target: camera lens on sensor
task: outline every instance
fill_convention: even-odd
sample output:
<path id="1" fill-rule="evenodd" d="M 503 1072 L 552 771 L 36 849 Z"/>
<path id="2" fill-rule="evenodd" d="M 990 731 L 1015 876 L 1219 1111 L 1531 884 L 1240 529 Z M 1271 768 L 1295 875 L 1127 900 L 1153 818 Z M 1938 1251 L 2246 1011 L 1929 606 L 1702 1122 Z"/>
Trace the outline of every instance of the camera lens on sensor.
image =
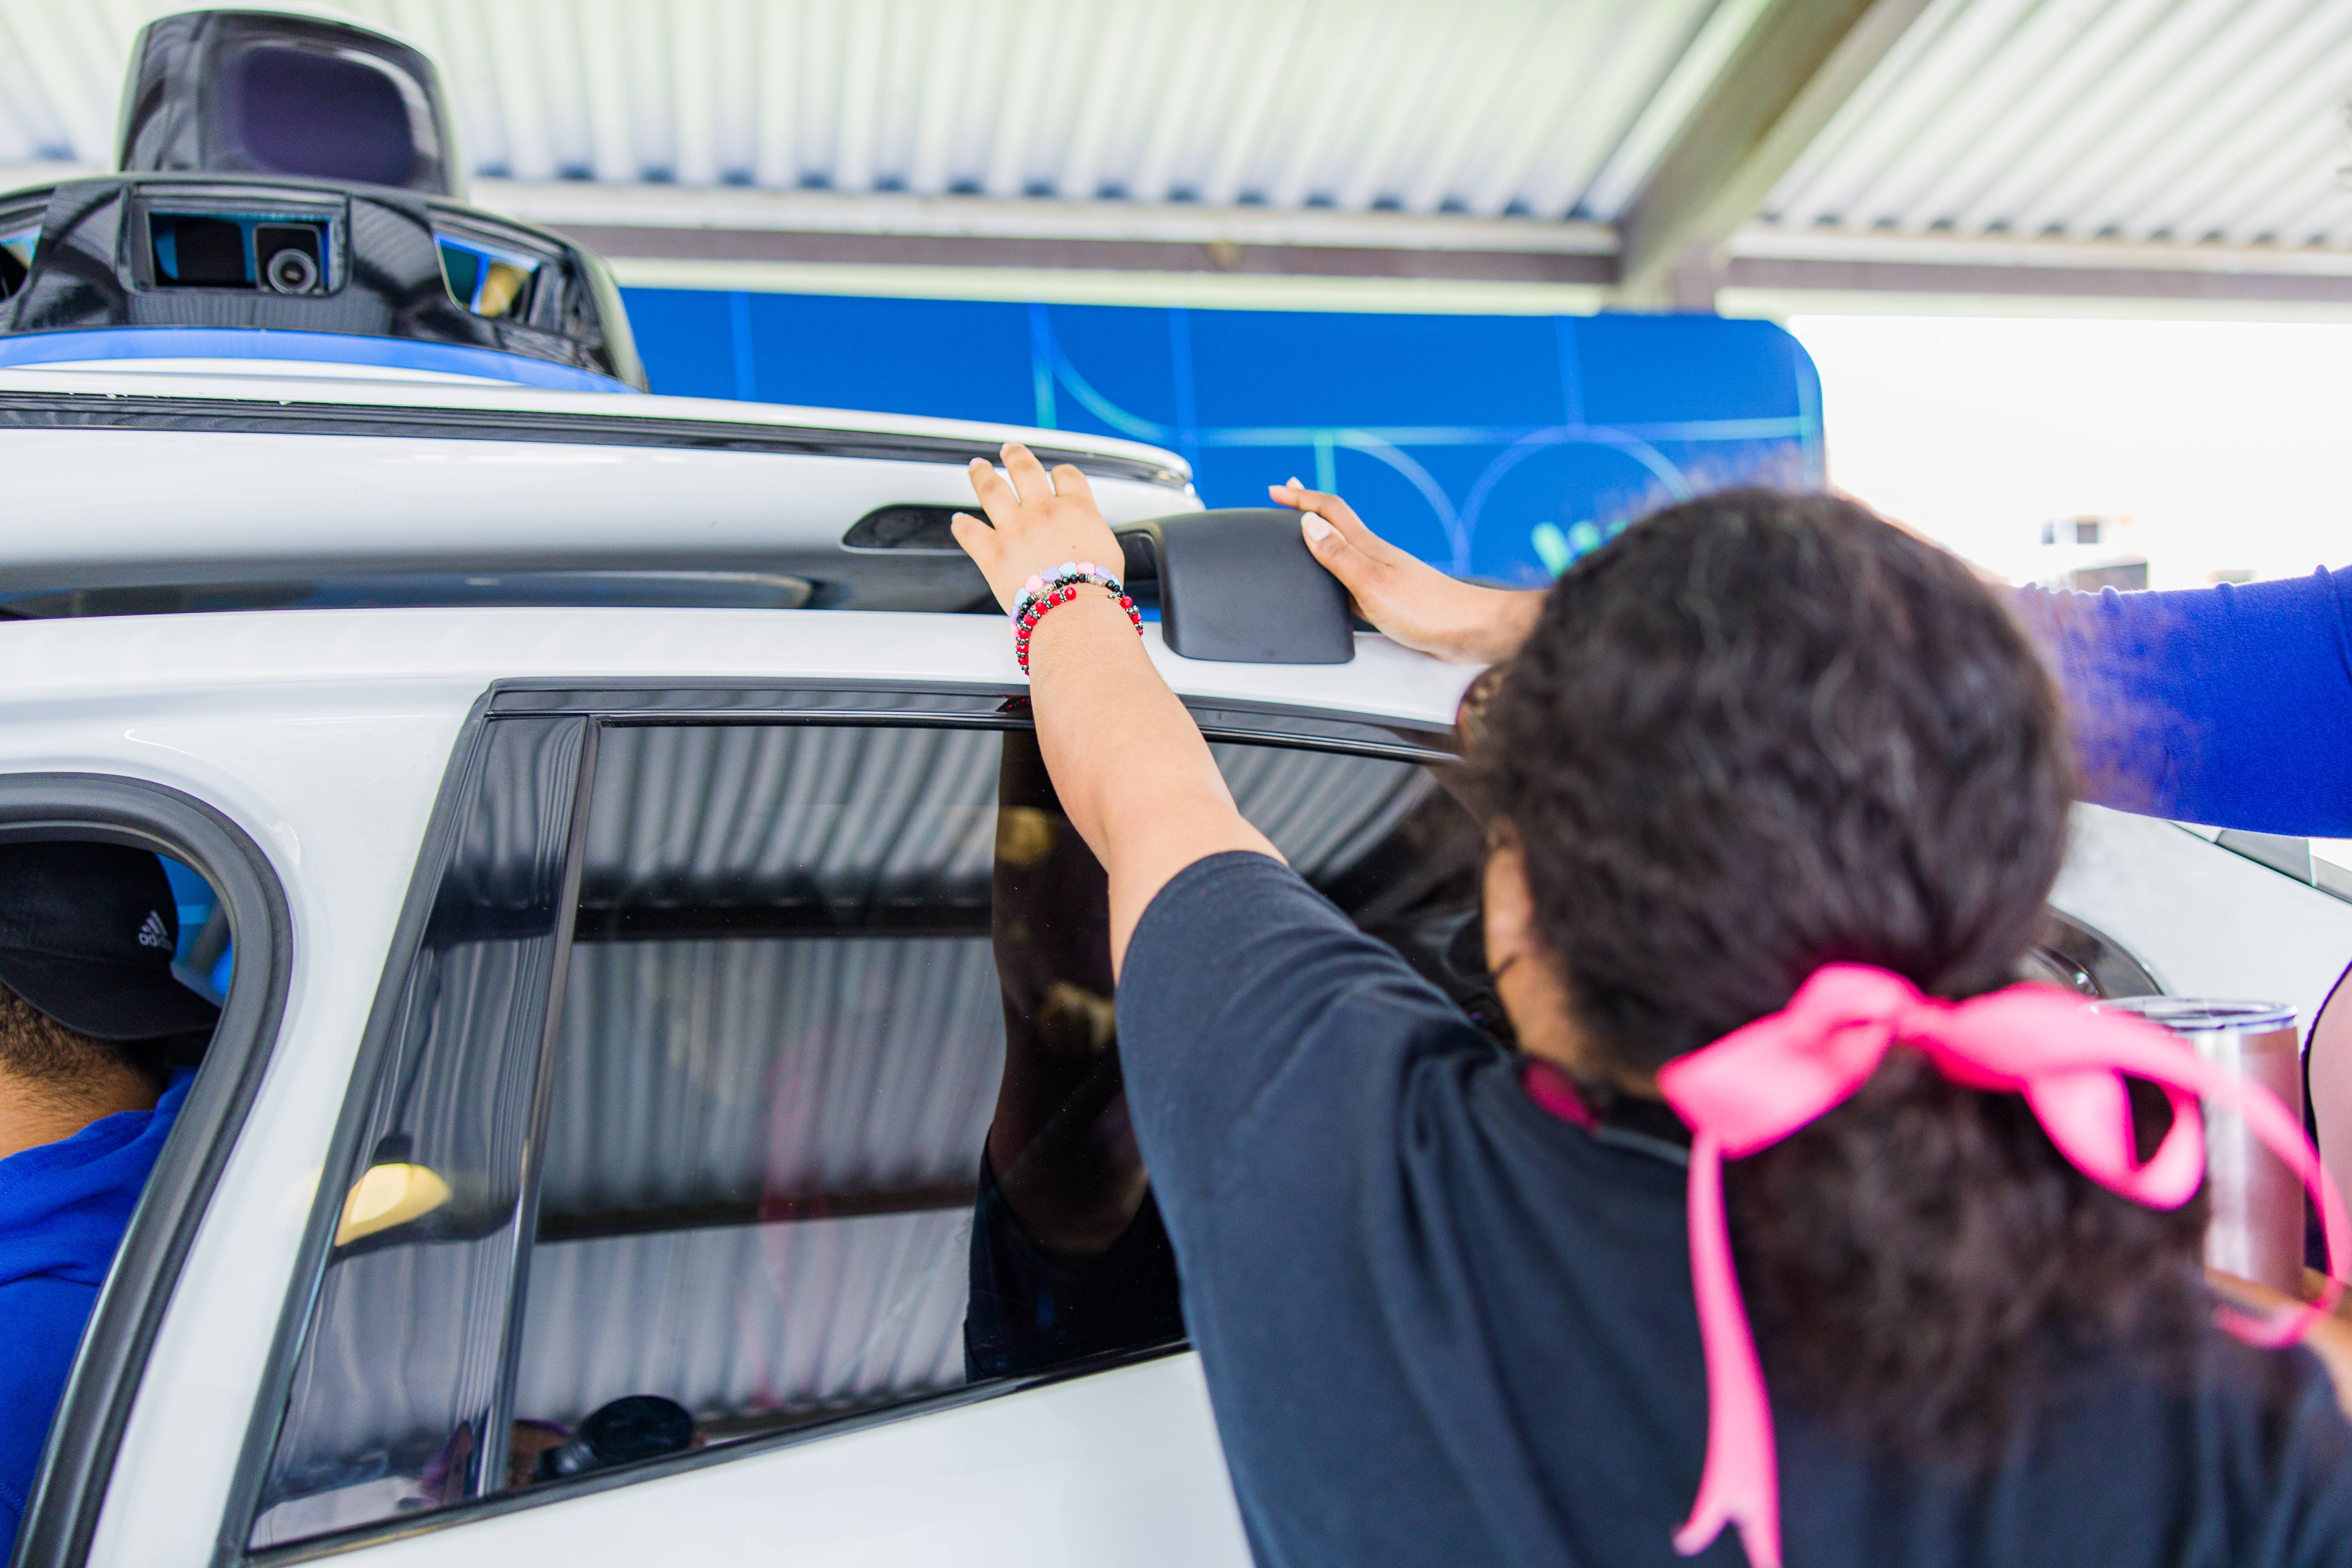
<path id="1" fill-rule="evenodd" d="M 265 278 L 272 289 L 283 294 L 304 294 L 313 291 L 319 280 L 318 265 L 310 256 L 299 249 L 289 248 L 278 251 L 268 258 L 264 269 Z"/>

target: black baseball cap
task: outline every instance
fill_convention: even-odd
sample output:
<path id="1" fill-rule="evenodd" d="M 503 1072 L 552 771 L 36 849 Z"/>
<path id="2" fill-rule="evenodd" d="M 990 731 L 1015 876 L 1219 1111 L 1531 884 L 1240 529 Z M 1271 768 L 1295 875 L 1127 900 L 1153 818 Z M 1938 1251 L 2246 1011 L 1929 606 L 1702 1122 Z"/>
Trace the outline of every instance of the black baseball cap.
<path id="1" fill-rule="evenodd" d="M 109 1042 L 136 1042 L 212 1028 L 219 1010 L 173 977 L 172 964 L 179 932 L 175 899 L 156 855 L 123 846 L 88 842 L 0 842 L 0 982 L 33 1008 L 77 1033 Z"/>

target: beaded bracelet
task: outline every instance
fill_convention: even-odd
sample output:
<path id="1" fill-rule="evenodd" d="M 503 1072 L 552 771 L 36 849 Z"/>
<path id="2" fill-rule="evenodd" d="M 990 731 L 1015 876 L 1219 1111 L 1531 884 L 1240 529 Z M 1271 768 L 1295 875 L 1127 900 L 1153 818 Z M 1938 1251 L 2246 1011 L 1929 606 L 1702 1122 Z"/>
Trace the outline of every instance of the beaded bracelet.
<path id="1" fill-rule="evenodd" d="M 1045 573 L 1034 574 L 1027 580 L 1013 611 L 1016 658 L 1024 675 L 1028 672 L 1030 633 L 1051 607 L 1076 599 L 1080 586 L 1092 584 L 1103 587 L 1127 614 L 1139 637 L 1141 633 L 1141 614 L 1115 575 L 1097 569 L 1093 562 L 1066 562 Z"/>

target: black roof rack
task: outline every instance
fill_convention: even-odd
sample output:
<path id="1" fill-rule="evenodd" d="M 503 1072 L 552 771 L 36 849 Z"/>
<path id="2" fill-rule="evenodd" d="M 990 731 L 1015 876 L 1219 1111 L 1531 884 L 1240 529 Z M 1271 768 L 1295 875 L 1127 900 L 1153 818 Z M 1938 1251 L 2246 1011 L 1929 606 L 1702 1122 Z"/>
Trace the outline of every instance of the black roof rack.
<path id="1" fill-rule="evenodd" d="M 954 508 L 907 506 L 878 509 L 855 524 L 844 544 L 776 551 L 715 568 L 674 553 L 608 550 L 583 555 L 489 553 L 465 559 L 195 560 L 84 567 L 55 577 L 37 567 L 0 570 L 0 619 L 37 619 L 289 609 L 526 606 L 799 609 L 820 608 L 1001 613 L 977 571 L 957 547 L 929 548 L 929 524 Z M 1187 659 L 1272 664 L 1328 664 L 1353 658 L 1352 624 L 1345 591 L 1306 550 L 1294 511 L 1253 509 L 1185 513 L 1113 526 L 1124 551 L 1122 576 L 1139 604 L 1158 609 L 1167 647 Z M 863 531 L 925 542 L 909 548 L 850 547 Z"/>
<path id="2" fill-rule="evenodd" d="M 1280 664 L 1328 664 L 1351 661 L 1354 650 L 1349 597 L 1340 584 L 1307 550 L 1297 512 L 1280 509 L 1233 509 L 1186 513 L 1116 526 L 1126 555 L 1124 576 L 1130 584 L 1149 581 L 1156 591 L 1167 646 L 1180 656 L 1193 659 Z"/>

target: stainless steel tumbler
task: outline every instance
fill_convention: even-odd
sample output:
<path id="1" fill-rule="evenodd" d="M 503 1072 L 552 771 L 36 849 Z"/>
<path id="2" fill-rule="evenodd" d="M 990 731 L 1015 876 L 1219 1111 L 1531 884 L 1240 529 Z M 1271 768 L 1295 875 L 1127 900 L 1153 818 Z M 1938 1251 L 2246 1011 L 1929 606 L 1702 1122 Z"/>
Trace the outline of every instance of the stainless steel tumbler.
<path id="1" fill-rule="evenodd" d="M 2292 1170 L 2256 1139 L 2237 1112 L 2208 1103 L 2204 1106 L 2210 1216 L 2205 1256 L 2209 1267 L 2300 1297 L 2304 1257 L 2305 1196 Z M 2173 1031 L 2211 1063 L 2271 1090 L 2299 1122 L 2304 1112 L 2297 1017 L 2291 1007 L 2263 1002 L 2152 996 L 2118 999 L 2097 1004 L 2099 1010 L 2135 1013 Z"/>

